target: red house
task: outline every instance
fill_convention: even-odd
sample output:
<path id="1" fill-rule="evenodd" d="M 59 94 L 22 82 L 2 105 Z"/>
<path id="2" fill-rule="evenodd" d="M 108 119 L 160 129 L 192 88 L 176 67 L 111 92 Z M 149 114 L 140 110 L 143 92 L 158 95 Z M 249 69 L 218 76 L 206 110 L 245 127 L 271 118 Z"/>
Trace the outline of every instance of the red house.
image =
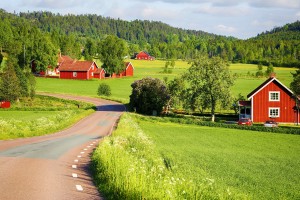
<path id="1" fill-rule="evenodd" d="M 240 118 L 245 117 L 249 118 L 254 122 L 264 122 L 271 119 L 281 123 L 299 123 L 300 117 L 299 110 L 295 108 L 297 108 L 296 103 L 293 92 L 274 77 L 271 77 L 263 83 L 250 93 L 247 95 L 248 101 L 239 101 L 240 109 Z"/>
<path id="2" fill-rule="evenodd" d="M 96 63 L 92 61 L 80 61 L 74 60 L 72 61 L 68 60 L 63 62 L 62 62 L 59 67 L 60 77 L 62 79 L 83 79 L 87 80 L 93 78 L 94 78 L 94 74 L 98 69 L 98 67 Z"/>
<path id="3" fill-rule="evenodd" d="M 125 76 L 133 76 L 134 70 L 134 68 L 131 62 L 126 62 L 124 63 L 125 67 L 124 72 L 123 70 L 120 74 L 120 77 Z"/>
<path id="4" fill-rule="evenodd" d="M 98 68 L 96 72 L 94 72 L 94 78 L 102 79 L 106 79 L 105 78 L 106 71 L 102 68 Z"/>
<path id="5" fill-rule="evenodd" d="M 139 60 L 155 60 L 155 58 L 151 56 L 148 52 L 144 51 L 142 51 L 136 55 L 136 59 Z"/>

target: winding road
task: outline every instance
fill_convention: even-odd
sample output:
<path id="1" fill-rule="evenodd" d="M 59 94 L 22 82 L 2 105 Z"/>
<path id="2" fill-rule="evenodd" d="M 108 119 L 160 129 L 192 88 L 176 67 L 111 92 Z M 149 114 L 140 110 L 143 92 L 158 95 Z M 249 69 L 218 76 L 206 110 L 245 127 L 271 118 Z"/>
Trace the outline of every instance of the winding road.
<path id="1" fill-rule="evenodd" d="M 0 141 L 0 199 L 7 200 L 74 200 L 78 199 L 82 200 L 103 199 L 94 184 L 89 172 L 90 157 L 93 150 L 98 144 L 102 137 L 109 135 L 123 111 L 125 111 L 125 107 L 121 104 L 114 102 L 96 98 L 84 97 L 79 97 L 68 95 L 56 95 L 52 94 L 51 96 L 94 103 L 97 107 L 97 111 L 91 115 L 83 119 L 68 129 L 49 135 L 30 138 L 5 141 Z"/>

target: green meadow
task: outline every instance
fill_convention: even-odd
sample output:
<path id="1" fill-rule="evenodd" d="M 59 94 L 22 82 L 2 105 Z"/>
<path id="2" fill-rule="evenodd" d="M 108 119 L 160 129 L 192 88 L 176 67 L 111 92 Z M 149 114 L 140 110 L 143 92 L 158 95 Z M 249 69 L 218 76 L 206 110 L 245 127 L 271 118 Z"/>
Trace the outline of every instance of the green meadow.
<path id="1" fill-rule="evenodd" d="M 151 61 L 131 60 L 127 60 L 131 62 L 135 69 L 133 77 L 118 78 L 114 79 L 98 80 L 95 79 L 86 81 L 87 80 L 67 80 L 59 79 L 37 78 L 37 91 L 57 93 L 65 93 L 86 96 L 97 96 L 97 90 L 98 86 L 101 82 L 105 82 L 111 87 L 112 93 L 111 99 L 125 103 L 129 103 L 129 96 L 131 93 L 131 84 L 136 80 L 141 79 L 144 77 L 150 77 L 171 80 L 175 77 L 185 73 L 190 66 L 189 62 L 181 61 L 176 61 L 175 69 L 171 68 L 172 73 L 163 73 L 164 67 L 166 61 L 159 60 Z M 230 69 L 232 73 L 237 75 L 237 79 L 235 80 L 235 84 L 232 88 L 233 95 L 237 95 L 240 93 L 245 96 L 262 83 L 267 78 L 256 78 L 252 76 L 257 70 L 257 65 L 247 64 L 231 64 Z M 291 72 L 295 72 L 295 68 L 280 68 L 274 68 L 278 79 L 288 87 L 292 79 Z M 267 69 L 264 66 L 264 71 Z"/>

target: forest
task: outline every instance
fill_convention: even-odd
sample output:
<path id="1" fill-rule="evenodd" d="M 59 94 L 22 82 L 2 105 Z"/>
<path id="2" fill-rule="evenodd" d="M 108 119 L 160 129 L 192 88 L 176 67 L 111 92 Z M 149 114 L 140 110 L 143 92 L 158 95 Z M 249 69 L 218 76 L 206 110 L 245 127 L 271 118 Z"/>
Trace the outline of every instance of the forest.
<path id="1" fill-rule="evenodd" d="M 44 11 L 21 13 L 9 13 L 2 9 L 0 12 L 0 46 L 2 54 L 14 55 L 17 59 L 20 67 L 28 66 L 33 59 L 36 63 L 40 71 L 49 65 L 55 66 L 57 62 L 57 54 L 60 53 L 79 59 L 83 56 L 87 61 L 97 57 L 100 51 L 101 41 L 109 35 L 114 35 L 124 40 L 128 46 L 127 55 L 131 56 L 140 51 L 145 50 L 158 59 L 166 59 L 171 60 L 180 59 L 190 61 L 202 54 L 213 56 L 218 56 L 232 63 L 248 63 L 278 66 L 300 67 L 300 20 L 282 27 L 276 27 L 272 30 L 259 34 L 255 37 L 245 40 L 238 39 L 233 37 L 228 37 L 207 33 L 202 31 L 188 30 L 172 27 L 162 22 L 142 20 L 127 21 L 89 14 L 81 15 L 62 15 Z"/>

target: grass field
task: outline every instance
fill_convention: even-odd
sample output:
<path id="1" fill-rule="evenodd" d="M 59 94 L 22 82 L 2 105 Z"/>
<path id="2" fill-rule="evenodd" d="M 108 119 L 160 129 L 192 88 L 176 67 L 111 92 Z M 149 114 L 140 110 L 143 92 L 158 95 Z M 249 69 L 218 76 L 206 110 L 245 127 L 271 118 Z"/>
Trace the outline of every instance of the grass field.
<path id="1" fill-rule="evenodd" d="M 18 103 L 13 104 L 10 109 L 0 109 L 0 140 L 28 137 L 43 135 L 55 132 L 63 129 L 73 124 L 93 112 L 92 105 L 86 103 L 67 100 L 62 100 L 52 97 L 36 96 L 34 100 L 28 99 L 23 99 Z M 80 103 L 80 108 L 76 107 Z"/>
<path id="2" fill-rule="evenodd" d="M 130 199 L 260 199 L 300 199 L 300 186 L 299 182 L 300 174 L 300 159 L 298 154 L 300 150 L 300 135 L 276 134 L 219 128 L 204 127 L 193 125 L 186 125 L 168 122 L 163 122 L 133 114 L 127 114 L 122 117 L 119 127 L 112 137 L 106 138 L 104 142 L 97 150 L 93 158 L 94 162 L 98 162 L 98 176 L 101 180 L 100 189 L 104 190 L 111 198 L 130 197 Z M 155 170 L 158 165 L 162 168 L 159 173 Z M 164 161 L 162 166 L 160 159 Z M 171 194 L 172 198 L 167 195 Z"/>
<path id="3" fill-rule="evenodd" d="M 156 78 L 164 79 L 166 77 L 169 81 L 178 76 L 186 72 L 190 65 L 184 61 L 175 61 L 176 65 L 171 74 L 162 73 L 166 62 L 161 60 L 152 61 L 128 60 L 132 63 L 135 69 L 133 77 L 128 77 L 120 79 L 92 80 L 71 80 L 53 79 L 37 78 L 37 91 L 60 93 L 67 93 L 88 96 L 96 96 L 99 83 L 105 81 L 111 88 L 112 94 L 111 99 L 120 101 L 124 103 L 128 103 L 131 92 L 131 84 L 136 80 L 149 76 Z M 238 74 L 238 78 L 235 80 L 235 84 L 232 88 L 232 93 L 237 96 L 240 92 L 244 97 L 263 82 L 267 78 L 255 78 L 248 75 L 248 71 L 251 74 L 255 74 L 257 70 L 257 65 L 245 64 L 231 64 L 230 69 L 234 75 L 234 73 Z M 287 86 L 288 86 L 292 80 L 291 72 L 293 72 L 297 69 L 291 68 L 275 68 L 275 71 L 279 80 Z"/>
<path id="4" fill-rule="evenodd" d="M 273 134 L 236 130 L 231 130 L 219 128 L 202 127 L 190 125 L 184 125 L 172 123 L 154 123 L 150 121 L 139 120 L 139 124 L 142 129 L 155 143 L 162 155 L 168 157 L 173 166 L 176 166 L 175 172 L 184 173 L 186 177 L 197 179 L 203 179 L 203 170 L 221 187 L 234 191 L 245 194 L 252 199 L 300 199 L 300 186 L 299 182 L 300 176 L 300 159 L 298 153 L 300 150 L 300 139 L 299 135 Z"/>

